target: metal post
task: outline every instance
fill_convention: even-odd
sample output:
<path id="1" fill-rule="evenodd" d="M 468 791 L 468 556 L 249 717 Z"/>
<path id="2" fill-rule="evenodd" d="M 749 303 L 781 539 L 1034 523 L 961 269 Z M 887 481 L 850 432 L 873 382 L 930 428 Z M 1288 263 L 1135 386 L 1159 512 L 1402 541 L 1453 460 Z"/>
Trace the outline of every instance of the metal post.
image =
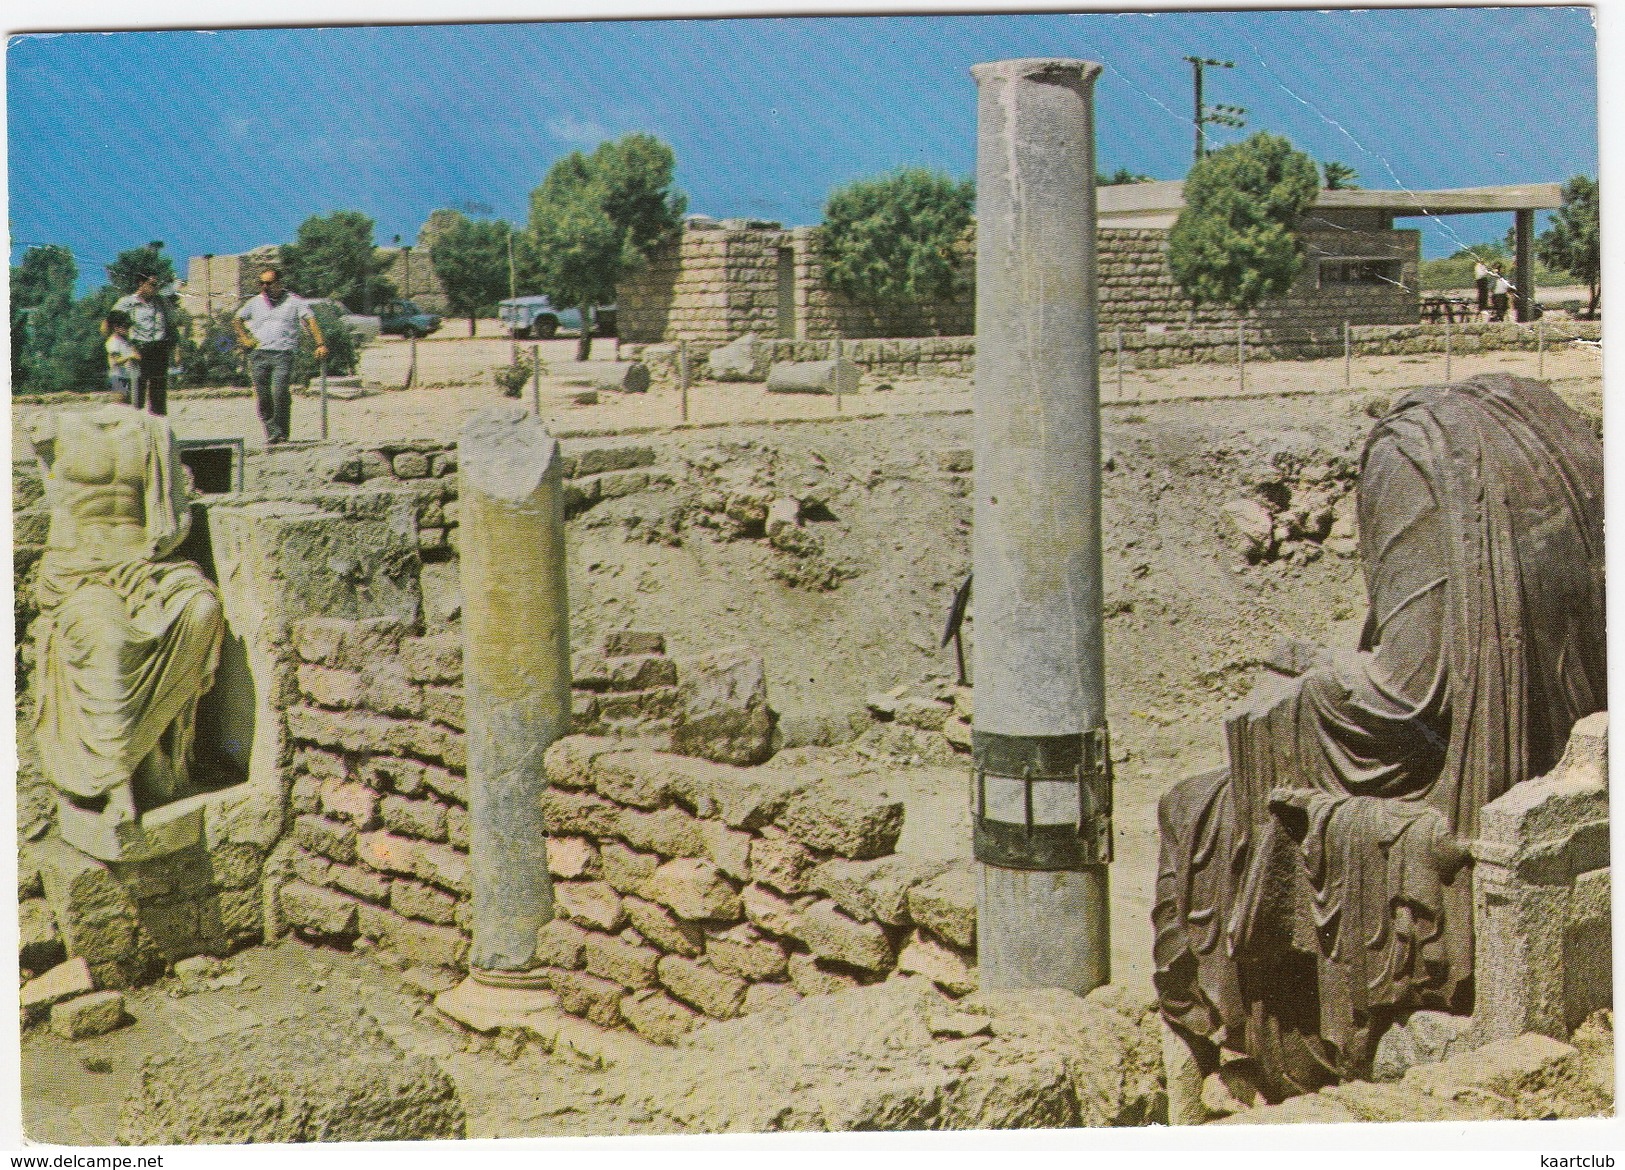
<path id="1" fill-rule="evenodd" d="M 688 350 L 688 342 L 686 338 L 679 341 L 678 360 L 678 373 L 680 392 L 680 404 L 681 420 L 687 423 L 689 416 L 689 394 L 690 368 Z"/>
<path id="2" fill-rule="evenodd" d="M 532 411 L 539 418 L 541 413 L 540 408 L 540 372 L 541 364 L 539 354 L 539 345 L 532 345 Z"/>
<path id="3" fill-rule="evenodd" d="M 1537 378 L 1544 378 L 1544 317 L 1536 321 L 1537 329 Z"/>
<path id="4" fill-rule="evenodd" d="M 1350 324 L 1346 319 L 1343 325 L 1343 333 L 1345 368 L 1345 389 L 1352 388 L 1352 361 L 1351 328 Z"/>
<path id="5" fill-rule="evenodd" d="M 1120 402 L 1124 397 L 1123 329 L 1119 326 L 1114 329 L 1115 351 L 1116 397 Z"/>
<path id="6" fill-rule="evenodd" d="M 1450 382 L 1452 378 L 1452 321 L 1447 313 L 1445 324 L 1445 382 Z"/>
<path id="7" fill-rule="evenodd" d="M 1111 859 L 1110 763 L 1105 725 L 1100 510 L 1100 439 L 1093 84 L 1102 66 L 1078 60 L 1024 59 L 975 65 L 978 112 L 974 559 L 977 632 L 974 648 L 973 826 L 978 878 L 978 955 L 983 988 L 1058 987 L 1082 994 L 1110 980 L 1107 862 Z"/>
<path id="8" fill-rule="evenodd" d="M 329 438 L 329 417 L 327 373 L 326 360 L 320 361 L 319 370 L 320 431 L 321 437 L 324 441 Z"/>
<path id="9" fill-rule="evenodd" d="M 557 440 L 548 434 L 540 418 L 513 402 L 481 410 L 464 426 L 459 439 L 460 493 L 464 531 L 460 569 L 463 594 L 464 676 L 468 710 L 466 738 L 469 791 L 472 943 L 469 961 L 473 983 L 497 988 L 541 986 L 536 949 L 537 931 L 554 913 L 541 799 L 548 783 L 543 766 L 543 750 L 569 728 L 571 702 L 561 462 Z"/>

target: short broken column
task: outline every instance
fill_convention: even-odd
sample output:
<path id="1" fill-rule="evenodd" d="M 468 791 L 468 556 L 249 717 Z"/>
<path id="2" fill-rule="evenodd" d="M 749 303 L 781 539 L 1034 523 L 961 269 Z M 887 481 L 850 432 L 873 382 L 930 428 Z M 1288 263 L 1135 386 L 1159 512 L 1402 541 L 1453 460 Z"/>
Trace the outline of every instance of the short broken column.
<path id="1" fill-rule="evenodd" d="M 978 957 L 984 988 L 1058 987 L 1082 994 L 1110 980 L 1107 866 L 1111 853 L 1111 785 L 1104 702 L 1094 168 L 1092 86 L 1101 66 L 1078 60 L 1022 59 L 973 66 L 978 89 L 977 355 L 975 393 L 973 826 L 978 875 Z"/>
<path id="2" fill-rule="evenodd" d="M 514 403 L 482 410 L 465 424 L 459 442 L 463 616 L 472 889 L 471 974 L 476 982 L 497 986 L 535 986 L 537 930 L 552 917 L 553 902 L 541 801 L 547 782 L 542 759 L 548 745 L 568 731 L 571 705 L 561 462 L 558 444 L 539 419 Z"/>

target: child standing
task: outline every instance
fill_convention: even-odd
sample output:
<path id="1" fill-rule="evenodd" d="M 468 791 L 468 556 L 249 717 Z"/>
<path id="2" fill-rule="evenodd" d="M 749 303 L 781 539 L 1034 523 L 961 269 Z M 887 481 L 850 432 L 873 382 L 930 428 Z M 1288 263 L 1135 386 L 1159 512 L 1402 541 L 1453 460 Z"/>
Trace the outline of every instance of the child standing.
<path id="1" fill-rule="evenodd" d="M 105 346 L 107 356 L 109 389 L 129 405 L 139 405 L 137 394 L 140 357 L 139 351 L 129 338 L 131 319 L 127 312 L 115 309 L 108 314 L 104 322 L 104 330 L 107 335 Z"/>

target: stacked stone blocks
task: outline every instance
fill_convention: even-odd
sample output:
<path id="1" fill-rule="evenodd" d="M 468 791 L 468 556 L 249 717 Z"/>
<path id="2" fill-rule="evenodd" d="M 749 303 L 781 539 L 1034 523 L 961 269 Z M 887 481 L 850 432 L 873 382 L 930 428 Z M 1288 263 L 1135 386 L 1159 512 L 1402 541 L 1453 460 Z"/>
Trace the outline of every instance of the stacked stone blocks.
<path id="1" fill-rule="evenodd" d="M 564 1009 L 605 1027 L 626 1026 L 657 1042 L 671 1042 L 703 1018 L 726 1019 L 813 994 L 904 976 L 926 976 L 956 995 L 974 989 L 974 889 L 968 871 L 894 854 L 903 807 L 871 786 L 794 765 L 742 768 L 626 746 L 608 737 L 570 736 L 549 749 L 547 814 L 558 917 L 542 929 L 539 951 Z"/>

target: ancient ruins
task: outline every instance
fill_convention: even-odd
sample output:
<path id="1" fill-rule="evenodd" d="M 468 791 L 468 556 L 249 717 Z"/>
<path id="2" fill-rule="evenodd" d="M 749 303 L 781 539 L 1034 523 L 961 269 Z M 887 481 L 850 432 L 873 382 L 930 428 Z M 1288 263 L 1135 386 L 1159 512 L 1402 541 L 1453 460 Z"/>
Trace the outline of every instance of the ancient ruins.
<path id="1" fill-rule="evenodd" d="M 1275 402 L 1267 439 L 1239 439 L 1200 402 L 1173 423 L 1124 414 L 1102 429 L 1091 62 L 1043 59 L 980 64 L 975 411 L 912 421 L 832 418 L 798 448 L 764 429 L 557 437 L 525 403 L 497 397 L 446 438 L 300 442 L 246 455 L 239 440 L 179 442 L 164 421 L 120 405 L 31 412 L 36 459 L 15 463 L 25 1118 L 39 1141 L 151 1144 L 824 1129 L 923 1129 L 1582 1116 L 1613 1110 L 1601 449 L 1593 424 L 1541 383 L 1496 373 L 1345 404 Z M 936 622 L 969 568 L 968 683 L 935 638 L 910 660 L 871 628 Z M 809 600 L 771 648 L 741 637 L 754 578 Z M 808 699 L 786 716 L 770 676 L 804 698 L 844 676 L 821 655 L 890 681 L 842 708 Z M 887 579 L 865 581 L 856 532 L 881 532 Z M 1228 767 L 1202 772 L 1206 739 L 1227 706 Z M 644 623 L 628 598 L 656 593 L 684 633 Z M 715 363 L 764 378 L 750 342 Z M 712 558 L 720 581 L 652 572 Z M 1109 695 L 1114 669 L 1134 679 L 1131 700 Z M 1342 636 L 1325 649 L 1278 630 Z M 871 626 L 841 605 L 868 597 Z"/>

